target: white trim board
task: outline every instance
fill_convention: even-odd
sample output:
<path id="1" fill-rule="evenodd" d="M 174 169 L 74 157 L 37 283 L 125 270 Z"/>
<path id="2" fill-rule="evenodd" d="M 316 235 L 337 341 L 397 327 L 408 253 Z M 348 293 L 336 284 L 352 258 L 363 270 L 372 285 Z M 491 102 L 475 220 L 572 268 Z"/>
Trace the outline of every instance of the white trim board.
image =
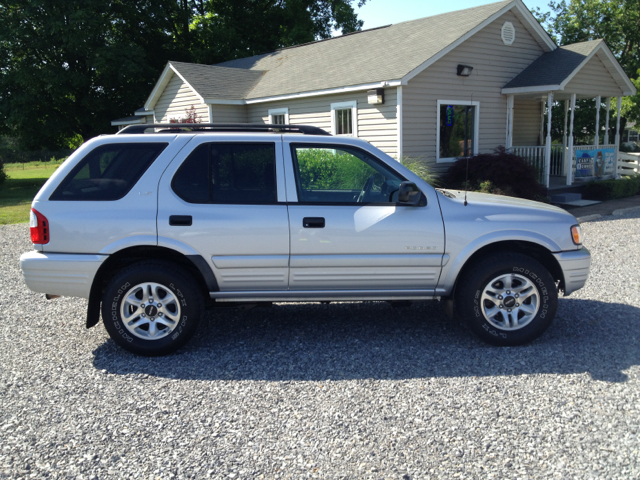
<path id="1" fill-rule="evenodd" d="M 168 62 L 150 95 L 144 105 L 144 110 L 152 111 L 165 89 L 170 80 L 172 75 L 176 75 L 184 82 L 200 101 L 203 105 L 207 103 L 203 97 L 192 87 L 170 62 Z"/>
<path id="2" fill-rule="evenodd" d="M 451 163 L 456 161 L 458 157 L 439 158 L 440 152 L 439 153 L 440 142 L 440 105 L 447 105 L 475 106 L 474 125 L 475 129 L 473 139 L 473 148 L 472 155 L 476 155 L 478 152 L 480 119 L 479 113 L 480 109 L 480 102 L 476 101 L 454 100 L 437 100 L 436 119 L 436 163 Z"/>

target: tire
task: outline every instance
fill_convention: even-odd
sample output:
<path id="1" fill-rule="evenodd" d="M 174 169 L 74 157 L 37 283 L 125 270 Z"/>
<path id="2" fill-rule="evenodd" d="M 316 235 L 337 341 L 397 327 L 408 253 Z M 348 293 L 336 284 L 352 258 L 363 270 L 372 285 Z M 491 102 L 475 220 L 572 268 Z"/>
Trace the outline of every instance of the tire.
<path id="1" fill-rule="evenodd" d="M 547 330 L 556 314 L 558 302 L 558 293 L 554 279 L 544 266 L 531 257 L 516 253 L 505 253 L 488 256 L 465 269 L 465 277 L 461 279 L 455 295 L 455 312 L 457 317 L 464 321 L 475 334 L 489 344 L 500 346 L 514 346 L 528 343 L 538 338 Z"/>
<path id="2" fill-rule="evenodd" d="M 132 353 L 148 356 L 166 355 L 179 349 L 193 336 L 203 312 L 204 304 L 201 290 L 191 276 L 175 264 L 155 261 L 145 261 L 130 266 L 117 273 L 110 282 L 103 296 L 102 303 L 102 314 L 104 325 L 111 338 L 119 345 Z"/>

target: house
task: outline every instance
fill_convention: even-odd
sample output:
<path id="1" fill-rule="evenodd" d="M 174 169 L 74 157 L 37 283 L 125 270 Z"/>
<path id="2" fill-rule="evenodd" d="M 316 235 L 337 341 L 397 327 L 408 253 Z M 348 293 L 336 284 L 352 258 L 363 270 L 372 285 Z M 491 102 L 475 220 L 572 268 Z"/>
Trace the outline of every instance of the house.
<path id="1" fill-rule="evenodd" d="M 127 119 L 111 122 L 119 126 L 136 123 L 165 123 L 183 116 L 192 105 L 203 122 L 231 122 L 308 124 L 321 127 L 335 135 L 353 135 L 366 140 L 397 159 L 411 157 L 424 159 L 437 172 L 446 170 L 457 157 L 492 151 L 501 144 L 524 157 L 538 169 L 541 180 L 548 186 L 553 183 L 570 184 L 597 176 L 613 176 L 612 163 L 621 139 L 596 136 L 591 146 L 573 146 L 573 107 L 577 98 L 608 102 L 606 118 L 596 120 L 609 131 L 611 98 L 615 99 L 619 111 L 621 96 L 632 95 L 637 91 L 603 40 L 599 40 L 558 47 L 520 0 L 505 1 L 368 30 L 214 65 L 168 62 L 143 108 Z M 551 124 L 551 106 L 555 100 L 565 102 L 565 144 L 551 146 L 551 137 L 545 133 L 545 124 Z"/>

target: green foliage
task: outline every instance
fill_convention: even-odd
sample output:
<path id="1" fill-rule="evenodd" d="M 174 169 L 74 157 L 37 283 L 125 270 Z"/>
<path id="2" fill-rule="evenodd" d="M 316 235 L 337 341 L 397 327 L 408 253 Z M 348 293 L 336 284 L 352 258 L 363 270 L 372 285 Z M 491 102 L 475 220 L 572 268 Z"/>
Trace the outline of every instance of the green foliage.
<path id="1" fill-rule="evenodd" d="M 529 165 L 519 156 L 506 152 L 504 148 L 500 147 L 492 154 L 479 154 L 468 159 L 468 181 L 464 183 L 467 176 L 467 159 L 461 159 L 456 161 L 443 177 L 442 182 L 446 188 L 457 189 L 466 189 L 542 201 L 546 201 L 546 189 L 536 180 L 537 174 L 534 168 Z"/>
<path id="2" fill-rule="evenodd" d="M 438 186 L 438 179 L 437 175 L 432 172 L 428 165 L 423 159 L 418 158 L 406 157 L 401 158 L 401 163 L 407 168 L 422 179 L 429 184 L 433 186 Z"/>
<path id="3" fill-rule="evenodd" d="M 350 154 L 326 149 L 297 149 L 297 155 L 302 187 L 306 190 L 360 190 L 371 175 L 375 175 L 376 171 L 358 158 Z"/>
<path id="4" fill-rule="evenodd" d="M 613 180 L 595 181 L 586 184 L 583 191 L 583 196 L 588 199 L 597 200 L 609 200 L 628 197 L 640 193 L 640 175 L 634 175 L 636 176 Z"/>
<path id="5" fill-rule="evenodd" d="M 330 36 L 334 29 L 347 33 L 362 28 L 352 7 L 356 0 L 116 0 L 0 0 L 0 134 L 18 137 L 23 150 L 47 149 L 56 150 L 76 147 L 82 141 L 102 133 L 112 133 L 111 120 L 130 114 L 144 102 L 168 60 L 205 63 L 215 63 L 265 52 Z"/>
<path id="6" fill-rule="evenodd" d="M 1 156 L 0 157 L 0 185 L 2 185 L 5 181 L 7 177 L 7 175 L 5 171 L 5 167 L 4 162 Z"/>

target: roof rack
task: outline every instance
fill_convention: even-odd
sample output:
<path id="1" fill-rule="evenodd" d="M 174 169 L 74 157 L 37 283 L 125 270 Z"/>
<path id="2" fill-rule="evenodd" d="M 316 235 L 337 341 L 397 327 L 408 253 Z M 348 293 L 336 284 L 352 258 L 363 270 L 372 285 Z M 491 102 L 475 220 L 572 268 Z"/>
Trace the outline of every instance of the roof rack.
<path id="1" fill-rule="evenodd" d="M 301 133 L 307 135 L 331 135 L 326 131 L 317 127 L 306 125 L 287 125 L 265 124 L 248 124 L 240 123 L 230 124 L 218 123 L 214 124 L 208 123 L 171 123 L 167 124 L 142 124 L 126 126 L 116 134 L 134 134 L 157 133 L 197 133 L 220 132 L 261 132 L 284 133 Z"/>

